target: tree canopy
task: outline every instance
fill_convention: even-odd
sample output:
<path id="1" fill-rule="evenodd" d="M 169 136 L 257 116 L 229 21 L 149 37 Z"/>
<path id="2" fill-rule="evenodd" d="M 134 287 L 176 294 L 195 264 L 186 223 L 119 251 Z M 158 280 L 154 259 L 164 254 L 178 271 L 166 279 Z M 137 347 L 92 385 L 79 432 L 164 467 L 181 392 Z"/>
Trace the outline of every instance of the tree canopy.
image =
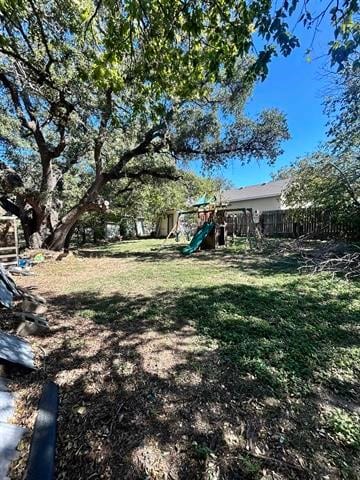
<path id="1" fill-rule="evenodd" d="M 289 136 L 282 113 L 275 110 L 263 111 L 255 120 L 244 116 L 244 105 L 257 79 L 265 77 L 271 56 L 278 54 L 288 55 L 299 43 L 288 24 L 288 18 L 298 13 L 299 1 L 285 1 L 276 10 L 270 1 L 219 0 L 212 2 L 193 0 L 129 0 L 118 2 L 114 0 L 48 1 L 0 0 L 0 33 L 1 137 L 3 149 L 1 205 L 21 219 L 28 242 L 34 246 L 46 245 L 59 250 L 82 214 L 92 210 L 105 210 L 109 206 L 104 194 L 110 182 L 119 194 L 129 191 L 135 182 L 159 178 L 178 178 L 177 166 L 194 158 L 199 159 L 209 168 L 227 162 L 231 157 L 244 162 L 252 158 L 273 161 L 281 152 L 281 142 Z M 321 20 L 321 16 L 330 13 L 338 42 L 330 45 L 331 59 L 340 66 L 354 53 L 353 43 L 358 31 L 352 17 L 357 8 L 357 1 L 330 2 L 320 16 L 309 10 L 309 1 L 304 1 L 298 20 L 311 27 Z"/>
<path id="2" fill-rule="evenodd" d="M 324 101 L 325 107 L 325 111 L 328 116 L 328 127 L 329 147 L 332 152 L 337 155 L 350 154 L 360 156 L 360 68 L 355 68 L 353 64 L 348 63 L 341 72 L 335 74 L 330 86 L 330 90 Z"/>
<path id="3" fill-rule="evenodd" d="M 308 206 L 326 210 L 330 212 L 334 221 L 345 221 L 354 220 L 354 216 L 360 220 L 360 159 L 353 156 L 332 156 L 323 152 L 317 152 L 303 159 L 286 173 L 290 174 L 291 183 L 286 192 L 286 201 L 287 205 L 296 209 Z"/>
<path id="4" fill-rule="evenodd" d="M 328 116 L 328 140 L 318 151 L 303 158 L 290 167 L 283 169 L 278 173 L 278 177 L 292 179 L 286 191 L 286 203 L 295 209 L 307 206 L 313 206 L 324 209 L 331 213 L 333 221 L 348 221 L 357 218 L 360 226 L 360 153 L 359 149 L 360 135 L 360 95 L 359 70 L 354 68 L 352 64 L 347 64 L 345 68 L 336 74 L 336 78 L 334 82 L 336 89 L 332 88 L 329 95 L 324 99 L 325 112 Z"/>
<path id="5" fill-rule="evenodd" d="M 131 193 L 131 201 L 126 200 L 122 205 L 131 205 L 122 210 L 122 214 L 131 213 L 134 217 L 138 216 L 143 218 L 148 223 L 154 225 L 169 211 L 174 210 L 188 210 L 196 200 L 203 195 L 211 197 L 230 185 L 226 180 L 219 177 L 205 177 L 197 175 L 189 171 L 183 171 L 181 177 L 181 182 L 173 181 L 149 182 L 141 188 L 138 188 Z M 117 201 L 121 206 L 121 199 Z"/>

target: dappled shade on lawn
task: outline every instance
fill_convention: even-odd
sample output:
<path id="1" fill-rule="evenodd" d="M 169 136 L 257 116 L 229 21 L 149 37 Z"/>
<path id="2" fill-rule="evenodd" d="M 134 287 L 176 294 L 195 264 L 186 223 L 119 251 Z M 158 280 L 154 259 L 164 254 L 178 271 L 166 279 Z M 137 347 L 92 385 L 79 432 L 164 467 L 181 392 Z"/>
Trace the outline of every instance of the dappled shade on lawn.
<path id="1" fill-rule="evenodd" d="M 357 474 L 356 432 L 345 441 L 335 434 L 339 424 L 333 414 L 344 408 L 355 420 L 358 411 L 359 385 L 357 376 L 359 336 L 356 326 L 359 321 L 359 285 L 324 277 L 299 276 L 293 260 L 231 254 L 228 250 L 221 256 L 202 255 L 189 259 L 183 258 L 175 251 L 153 251 L 154 241 L 133 243 L 126 256 L 85 259 L 75 258 L 39 267 L 38 278 L 52 305 L 52 336 L 44 340 L 44 348 L 48 350 L 47 373 L 59 383 L 61 395 L 58 453 L 58 478 L 87 478 L 92 475 L 133 480 L 147 477 L 184 479 L 223 478 L 227 480 L 239 478 L 258 479 L 263 470 L 273 471 L 282 479 L 320 478 L 328 474 L 340 479 L 344 473 Z M 120 255 L 129 246 L 116 246 Z"/>

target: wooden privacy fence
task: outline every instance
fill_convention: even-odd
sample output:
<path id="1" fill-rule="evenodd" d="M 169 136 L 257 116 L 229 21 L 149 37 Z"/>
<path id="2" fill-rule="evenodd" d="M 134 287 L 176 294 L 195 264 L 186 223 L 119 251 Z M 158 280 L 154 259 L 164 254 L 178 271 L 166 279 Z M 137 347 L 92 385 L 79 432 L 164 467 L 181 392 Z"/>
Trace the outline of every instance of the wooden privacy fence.
<path id="1" fill-rule="evenodd" d="M 293 211 L 289 210 L 277 210 L 262 212 L 258 219 L 258 225 L 261 231 L 265 236 L 272 237 L 298 237 L 304 235 L 308 235 L 314 238 L 324 239 L 329 238 L 339 238 L 360 239 L 360 218 L 354 217 L 350 222 L 337 222 L 332 219 L 330 212 L 321 210 L 311 209 L 305 209 L 299 214 L 295 215 Z M 253 228 L 252 220 L 252 216 L 242 212 L 227 215 L 228 234 L 234 233 L 238 236 L 247 236 L 249 231 Z"/>

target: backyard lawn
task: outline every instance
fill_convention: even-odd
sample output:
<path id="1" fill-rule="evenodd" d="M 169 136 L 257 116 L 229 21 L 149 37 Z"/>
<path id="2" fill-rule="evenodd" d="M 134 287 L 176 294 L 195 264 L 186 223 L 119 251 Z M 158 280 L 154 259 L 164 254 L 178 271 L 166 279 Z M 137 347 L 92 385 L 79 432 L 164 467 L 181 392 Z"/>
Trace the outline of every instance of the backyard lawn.
<path id="1" fill-rule="evenodd" d="M 227 479 L 354 479 L 360 477 L 359 375 L 360 357 L 360 284 L 330 277 L 298 275 L 296 258 L 248 254 L 240 247 L 182 257 L 173 241 L 164 244 L 156 239 L 125 242 L 91 249 L 59 261 L 49 261 L 36 268 L 36 276 L 19 279 L 22 285 L 33 285 L 50 303 L 51 335 L 31 340 L 41 357 L 42 370 L 29 376 L 19 395 L 22 406 L 17 415 L 23 423 L 33 410 L 37 391 L 47 377 L 59 383 L 61 395 L 57 456 L 57 479 L 195 479 L 214 480 Z M 21 458 L 12 473 L 21 477 Z"/>

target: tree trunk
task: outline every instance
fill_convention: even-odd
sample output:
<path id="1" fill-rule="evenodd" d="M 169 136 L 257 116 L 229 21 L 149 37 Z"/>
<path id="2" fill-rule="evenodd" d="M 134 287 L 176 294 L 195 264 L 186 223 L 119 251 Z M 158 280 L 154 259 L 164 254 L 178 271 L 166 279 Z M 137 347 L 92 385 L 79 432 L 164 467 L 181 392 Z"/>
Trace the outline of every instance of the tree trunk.
<path id="1" fill-rule="evenodd" d="M 95 180 L 94 182 L 87 191 L 79 204 L 74 207 L 63 217 L 50 236 L 46 239 L 45 244 L 47 248 L 57 251 L 63 250 L 66 247 L 68 235 L 70 241 L 73 230 L 78 220 L 86 211 L 95 210 L 101 211 L 101 209 L 105 207 L 98 201 L 99 197 L 98 196 L 102 188 L 108 180 L 104 175 L 100 174 Z"/>
<path id="2" fill-rule="evenodd" d="M 31 198 L 27 197 L 16 202 L 9 201 L 6 196 L 0 196 L 0 205 L 6 210 L 17 216 L 21 222 L 27 247 L 34 249 L 47 248 L 59 251 L 69 247 L 70 241 L 73 234 L 75 226 L 78 220 L 84 212 L 92 210 L 103 211 L 107 210 L 107 202 L 102 201 L 99 194 L 103 186 L 109 181 L 110 177 L 103 174 L 98 175 L 83 197 L 81 201 L 68 212 L 61 220 L 57 222 L 58 216 L 58 212 L 61 207 L 61 203 L 54 200 L 54 180 L 52 171 L 49 171 L 43 184 L 44 195 L 41 202 L 36 198 Z"/>
<path id="3" fill-rule="evenodd" d="M 41 238 L 41 234 L 38 232 L 34 232 L 29 238 L 28 247 L 31 249 L 39 249 L 43 247 L 43 239 Z"/>
<path id="4" fill-rule="evenodd" d="M 85 210 L 79 207 L 74 207 L 61 221 L 59 225 L 55 229 L 53 233 L 45 240 L 46 247 L 52 250 L 59 251 L 64 249 L 70 242 L 71 236 L 77 221 Z M 68 236 L 69 238 L 67 243 Z"/>
<path id="5" fill-rule="evenodd" d="M 44 208 L 40 208 L 30 210 L 23 213 L 20 218 L 24 233 L 25 240 L 27 248 L 36 249 L 44 248 L 44 244 L 49 232 L 50 218 L 52 212 Z"/>
<path id="6" fill-rule="evenodd" d="M 43 248 L 49 229 L 52 230 L 58 219 L 58 212 L 61 207 L 61 203 L 57 201 L 55 195 L 56 179 L 52 167 L 51 160 L 48 156 L 47 152 L 40 152 L 42 158 L 43 170 L 41 188 L 39 194 L 35 193 L 16 194 L 16 199 L 12 200 L 6 195 L 0 197 L 0 204 L 5 210 L 19 218 L 23 229 L 25 241 L 28 248 L 35 249 Z"/>
<path id="7" fill-rule="evenodd" d="M 56 250 L 61 250 L 68 247 L 77 221 L 84 212 L 92 208 L 91 203 L 82 202 L 67 213 L 57 225 L 53 228 L 53 219 L 59 214 L 55 208 L 48 208 L 33 204 L 35 207 L 26 210 L 21 204 L 21 206 L 10 203 L 0 198 L 0 204 L 11 213 L 16 215 L 20 219 L 24 235 L 25 242 L 27 247 L 33 249 L 48 248 Z M 52 232 L 49 236 L 49 231 Z"/>
<path id="8" fill-rule="evenodd" d="M 33 209 L 29 210 L 25 210 L 23 207 L 19 207 L 19 212 L 18 210 L 17 215 L 20 220 L 24 235 L 25 242 L 27 247 L 33 249 L 38 249 L 42 248 L 44 240 L 46 236 L 47 226 L 47 217 L 42 212 L 38 212 Z"/>
<path id="9" fill-rule="evenodd" d="M 76 223 L 71 227 L 71 228 L 66 238 L 64 245 L 64 250 L 65 252 L 69 252 L 70 248 L 70 245 L 72 237 L 75 231 Z"/>

